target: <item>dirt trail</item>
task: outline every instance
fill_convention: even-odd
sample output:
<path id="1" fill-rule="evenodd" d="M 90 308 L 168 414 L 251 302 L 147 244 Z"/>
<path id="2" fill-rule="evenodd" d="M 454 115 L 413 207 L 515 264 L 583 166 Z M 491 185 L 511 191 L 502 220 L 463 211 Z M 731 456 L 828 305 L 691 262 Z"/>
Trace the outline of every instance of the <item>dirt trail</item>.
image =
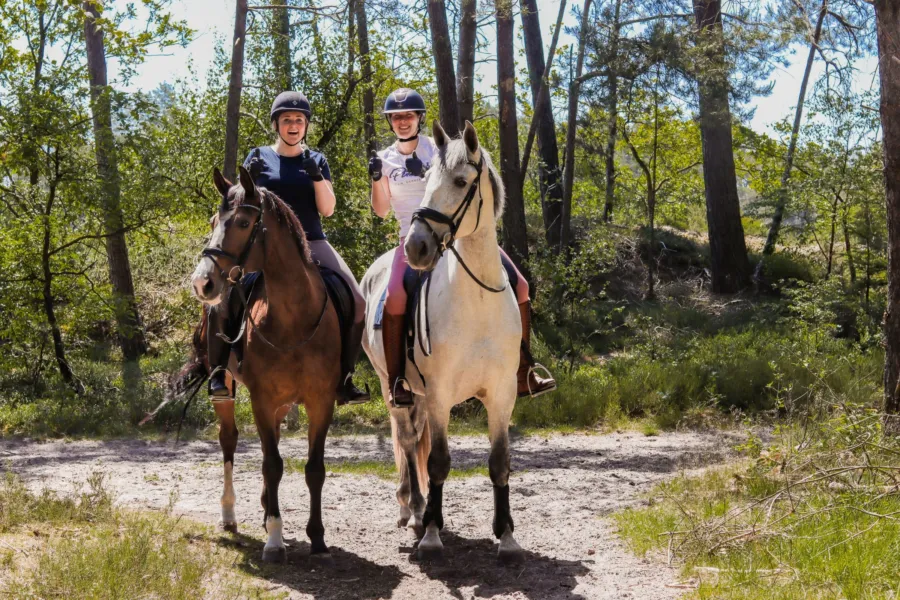
<path id="1" fill-rule="evenodd" d="M 234 480 L 241 533 L 239 546 L 246 549 L 245 569 L 272 582 L 270 588 L 289 592 L 291 598 L 386 598 L 418 600 L 444 598 L 507 598 L 540 600 L 561 598 L 653 600 L 678 597 L 684 590 L 678 587 L 676 571 L 630 554 L 616 536 L 607 514 L 640 501 L 639 495 L 662 478 L 724 461 L 736 440 L 721 434 L 677 433 L 648 437 L 635 433 L 600 435 L 577 434 L 512 439 L 511 505 L 518 540 L 528 555 L 522 566 L 499 566 L 491 526 L 493 497 L 489 479 L 481 476 L 449 479 L 444 489 L 446 560 L 439 564 L 420 564 L 415 560 L 413 535 L 396 527 L 398 512 L 393 483 L 372 476 L 329 472 L 323 493 L 326 538 L 336 559 L 330 567 L 310 563 L 305 531 L 308 495 L 302 473 L 285 474 L 279 493 L 288 545 L 288 565 L 255 571 L 262 544 L 262 511 L 259 504 L 261 453 L 255 440 L 243 440 L 238 447 Z M 222 479 L 221 457 L 217 442 L 196 441 L 176 447 L 169 443 L 134 441 L 33 442 L 22 440 L 0 440 L 0 463 L 8 464 L 34 488 L 47 487 L 66 493 L 98 469 L 108 474 L 107 486 L 116 493 L 120 504 L 131 507 L 164 508 L 176 492 L 175 512 L 213 525 L 218 519 Z M 375 436 L 329 437 L 325 462 L 340 460 L 392 460 L 391 439 Z M 454 468 L 486 465 L 489 447 L 485 436 L 456 436 L 450 444 Z M 306 458 L 306 440 L 294 437 L 282 440 L 282 456 Z"/>

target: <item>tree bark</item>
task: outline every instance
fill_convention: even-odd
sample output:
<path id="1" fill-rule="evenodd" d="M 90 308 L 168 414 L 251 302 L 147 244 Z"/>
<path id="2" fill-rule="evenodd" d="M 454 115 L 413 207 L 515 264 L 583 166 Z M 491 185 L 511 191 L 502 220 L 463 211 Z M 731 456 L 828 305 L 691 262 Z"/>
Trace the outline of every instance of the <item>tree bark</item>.
<path id="1" fill-rule="evenodd" d="M 732 127 L 728 95 L 728 78 L 721 15 L 720 0 L 694 0 L 694 9 L 697 39 L 702 46 L 705 63 L 698 76 L 699 110 L 703 157 L 703 164 L 713 291 L 719 293 L 735 292 L 749 285 L 751 272 L 741 218 L 733 150 Z"/>
<path id="2" fill-rule="evenodd" d="M 124 231 L 124 219 L 121 207 L 121 191 L 115 144 L 111 120 L 111 89 L 108 84 L 103 30 L 98 27 L 94 20 L 100 17 L 96 5 L 86 1 L 83 6 L 85 13 L 84 29 L 85 33 L 87 61 L 91 91 L 91 104 L 95 145 L 95 154 L 101 186 L 101 198 L 104 215 L 105 244 L 109 267 L 109 277 L 115 298 L 119 342 L 126 362 L 135 360 L 148 351 L 136 302 L 128 252 Z"/>
<path id="3" fill-rule="evenodd" d="M 828 0 L 823 0 L 818 15 L 813 37 L 811 41 L 805 69 L 799 94 L 792 131 L 777 199 L 775 209 L 763 251 L 763 255 L 756 268 L 754 279 L 759 280 L 766 257 L 774 252 L 788 197 L 788 186 L 792 170 L 794 156 L 798 139 L 806 93 L 812 67 L 822 32 L 824 20 L 828 10 Z"/>
<path id="4" fill-rule="evenodd" d="M 246 24 L 248 8 L 247 0 L 236 0 L 236 8 L 229 87 L 226 111 L 226 122 L 224 162 L 222 171 L 225 178 L 235 182 L 238 157 L 239 129 L 239 118 L 241 98 L 245 44 Z"/>
<path id="5" fill-rule="evenodd" d="M 471 122 L 474 120 L 474 69 L 476 49 L 477 27 L 477 0 L 461 0 L 461 12 L 459 29 L 458 56 L 456 79 L 456 90 L 459 109 L 459 129 L 462 130 L 467 120 Z"/>
<path id="6" fill-rule="evenodd" d="M 439 99 L 440 119 L 441 125 L 451 137 L 460 131 L 458 127 L 460 121 L 456 90 L 456 84 L 453 63 L 453 56 L 444 0 L 428 0 L 428 11 Z"/>
<path id="7" fill-rule="evenodd" d="M 605 201 L 603 213 L 603 221 L 609 223 L 612 219 L 614 205 L 616 172 L 615 167 L 615 149 L 617 138 L 618 110 L 618 74 L 616 66 L 618 59 L 618 52 L 620 32 L 620 17 L 622 0 L 616 0 L 609 49 L 610 60 L 608 66 L 609 72 L 607 77 L 608 97 L 608 133 L 606 154 L 605 158 L 606 164 L 606 178 Z"/>
<path id="8" fill-rule="evenodd" d="M 376 152 L 375 105 L 370 50 L 368 35 L 367 15 L 366 11 L 365 0 L 358 0 L 356 8 L 357 32 L 359 49 L 361 62 L 362 78 L 365 86 L 363 90 L 364 132 L 366 143 L 366 157 L 373 157 Z"/>
<path id="9" fill-rule="evenodd" d="M 273 65 L 276 78 L 277 92 L 293 89 L 292 64 L 292 56 L 290 46 L 290 30 L 289 11 L 287 7 L 287 0 L 277 0 L 272 3 L 281 6 L 273 11 L 273 21 L 274 29 L 273 34 L 274 44 Z"/>
<path id="10" fill-rule="evenodd" d="M 900 411 L 900 392 L 897 388 L 900 374 L 900 110 L 900 36 L 900 4 L 895 0 L 875 0 L 875 9 L 879 56 L 879 69 L 881 89 L 880 111 L 883 134 L 884 166 L 888 229 L 888 294 L 884 325 L 886 347 L 884 380 L 885 412 L 890 416 L 885 427 L 895 434 L 900 430 L 898 415 Z"/>
<path id="11" fill-rule="evenodd" d="M 851 240 L 847 220 L 847 209 L 845 209 L 842 219 L 842 225 L 845 247 L 846 258 L 850 273 L 850 283 L 855 285 L 857 278 L 856 270 L 853 257 Z"/>
<path id="12" fill-rule="evenodd" d="M 520 268 L 524 268 L 528 256 L 527 235 L 520 172 L 515 86 L 514 23 L 512 16 L 512 0 L 496 0 L 498 89 L 500 160 L 501 174 L 507 194 L 505 211 L 503 215 L 504 235 L 504 248 L 513 260 Z"/>
<path id="13" fill-rule="evenodd" d="M 570 84 L 569 94 L 568 117 L 566 137 L 562 208 L 561 215 L 560 246 L 557 248 L 557 252 L 568 248 L 571 244 L 571 209 L 574 178 L 575 146 L 578 106 L 581 84 L 580 79 L 583 69 L 586 40 L 589 25 L 589 13 L 592 0 L 585 0 L 581 21 L 578 45 L 578 53 L 575 73 Z"/>
<path id="14" fill-rule="evenodd" d="M 546 98 L 539 100 L 542 93 L 542 80 L 545 69 L 542 37 L 537 4 L 537 0 L 522 0 L 521 16 L 526 56 L 530 79 L 533 106 L 539 113 L 534 116 L 538 119 L 537 130 L 538 151 L 540 156 L 539 172 L 543 219 L 547 243 L 551 247 L 559 247 L 561 223 L 562 199 L 562 188 L 560 184 L 559 154 L 554 117 L 551 104 Z M 545 89 L 544 96 L 549 95 Z"/>

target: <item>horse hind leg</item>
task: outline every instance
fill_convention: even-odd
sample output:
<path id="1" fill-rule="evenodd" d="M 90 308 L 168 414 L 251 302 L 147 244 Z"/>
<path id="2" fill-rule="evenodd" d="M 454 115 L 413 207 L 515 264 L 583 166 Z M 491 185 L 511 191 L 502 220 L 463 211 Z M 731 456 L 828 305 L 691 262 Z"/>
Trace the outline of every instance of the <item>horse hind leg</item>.
<path id="1" fill-rule="evenodd" d="M 423 493 L 428 480 L 426 465 L 431 442 L 427 419 L 422 411 L 422 404 L 420 400 L 414 409 L 405 408 L 391 409 L 392 434 L 394 445 L 395 462 L 399 475 L 399 485 L 397 491 L 397 498 L 400 505 L 400 517 L 398 521 L 398 527 L 408 526 L 420 539 L 424 534 L 423 518 L 425 507 L 425 499 Z"/>
<path id="2" fill-rule="evenodd" d="M 237 533 L 237 522 L 235 512 L 236 497 L 233 484 L 233 474 L 234 456 L 238 439 L 238 430 L 236 426 L 234 414 L 234 400 L 218 401 L 213 404 L 219 420 L 219 439 L 223 454 L 224 470 L 224 487 L 221 499 L 221 518 L 219 524 L 220 528 L 233 533 Z"/>
<path id="3" fill-rule="evenodd" d="M 496 397 L 494 403 L 486 404 L 488 411 L 488 419 L 491 448 L 489 460 L 489 472 L 493 487 L 495 512 L 492 527 L 495 537 L 500 540 L 498 558 L 503 562 L 519 562 L 524 556 L 524 552 L 513 536 L 514 524 L 510 511 L 508 482 L 510 471 L 510 457 L 508 429 L 515 398 L 515 386 L 511 392 L 502 396 L 511 398 L 509 403 L 501 406 L 496 406 Z"/>

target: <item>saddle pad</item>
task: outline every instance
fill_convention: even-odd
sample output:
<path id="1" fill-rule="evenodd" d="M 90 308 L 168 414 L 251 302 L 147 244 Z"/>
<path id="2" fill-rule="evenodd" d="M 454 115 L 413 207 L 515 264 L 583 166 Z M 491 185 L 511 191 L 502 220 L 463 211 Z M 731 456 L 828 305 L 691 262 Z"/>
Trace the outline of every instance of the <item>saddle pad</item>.
<path id="1" fill-rule="evenodd" d="M 355 307 L 352 292 L 348 283 L 336 272 L 324 266 L 319 265 L 320 272 L 339 319 L 342 340 L 346 340 L 347 333 L 354 321 L 355 313 Z"/>

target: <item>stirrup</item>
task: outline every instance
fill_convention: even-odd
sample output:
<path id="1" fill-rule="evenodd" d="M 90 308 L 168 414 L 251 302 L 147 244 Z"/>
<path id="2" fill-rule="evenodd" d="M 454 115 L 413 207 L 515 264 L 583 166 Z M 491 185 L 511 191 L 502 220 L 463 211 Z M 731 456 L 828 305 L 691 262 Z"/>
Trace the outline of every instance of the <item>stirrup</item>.
<path id="1" fill-rule="evenodd" d="M 535 398 L 550 392 L 556 391 L 558 387 L 552 375 L 546 367 L 540 363 L 535 362 L 532 366 L 530 366 L 526 375 L 526 382 L 528 386 L 528 392 L 530 397 Z M 531 384 L 530 375 L 537 372 L 539 368 L 547 375 L 546 379 L 553 382 L 552 386 L 540 391 L 532 391 Z"/>
<path id="2" fill-rule="evenodd" d="M 226 382 L 223 388 L 215 390 L 208 389 L 208 396 L 210 401 L 213 402 L 234 401 L 235 399 L 234 395 Z M 236 380 L 233 373 L 226 367 L 218 366 L 210 373 L 209 378 L 210 384 L 211 384 L 213 376 L 222 371 L 226 372 L 232 376 L 232 381 L 235 382 Z"/>
<path id="3" fill-rule="evenodd" d="M 414 395 L 409 387 L 409 381 L 404 377 L 398 377 L 395 382 L 391 390 L 391 394 L 390 403 L 393 408 L 406 408 L 413 407 L 415 403 Z M 405 383 L 407 387 L 403 390 L 409 392 L 410 402 L 408 403 L 399 403 L 395 402 L 396 395 L 394 391 L 398 385 L 401 385 Z"/>
<path id="4" fill-rule="evenodd" d="M 368 383 L 365 383 L 365 395 L 355 399 L 343 398 L 339 396 L 337 400 L 337 405 L 340 406 L 365 404 L 370 401 L 371 397 L 370 389 Z M 340 386 L 345 387 L 347 384 L 348 379 L 350 387 L 355 387 L 352 382 L 352 373 L 348 373 L 344 381 Z"/>

